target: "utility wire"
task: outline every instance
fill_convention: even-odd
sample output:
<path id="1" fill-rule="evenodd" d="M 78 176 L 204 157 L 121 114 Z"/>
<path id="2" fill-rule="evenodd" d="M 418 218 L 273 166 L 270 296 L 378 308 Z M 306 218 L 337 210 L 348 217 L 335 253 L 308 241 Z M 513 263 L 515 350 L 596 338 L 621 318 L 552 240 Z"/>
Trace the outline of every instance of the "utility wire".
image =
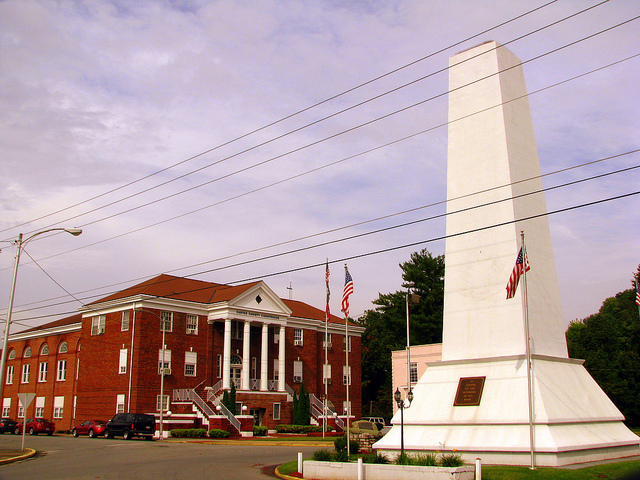
<path id="1" fill-rule="evenodd" d="M 453 92 L 528 63 L 534 61 L 631 22 L 639 19 L 640 15 L 610 27 L 524 61 L 518 64 L 474 81 L 409 105 L 363 123 L 357 125 L 283 153 L 194 186 L 148 202 L 81 225 L 84 227 L 131 212 L 192 191 L 264 165 L 338 137 L 419 106 Z M 289 132 L 221 159 L 213 163 L 186 174 L 124 198 L 75 216 L 69 217 L 65 221 L 75 219 L 142 194 L 186 176 L 243 154 L 322 121 L 368 102 L 372 99 L 366 101 Z M 508 44 L 549 27 L 574 16 L 575 14 L 553 23 L 498 46 L 497 48 L 501 48 Z M 147 228 L 179 218 L 185 215 L 181 215 L 151 225 Z M 394 91 L 433 75 L 429 75 L 392 90 Z M 439 73 L 447 70 L 448 67 L 435 72 Z M 188 213 L 190 214 L 205 209 L 202 208 Z M 49 225 L 50 226 L 56 225 L 60 222 Z M 378 98 L 386 93 L 373 98 Z"/>
<path id="2" fill-rule="evenodd" d="M 459 213 L 500 203 L 565 187 L 617 174 L 631 171 L 640 168 L 639 164 L 628 167 L 572 181 L 546 188 L 481 204 L 455 211 L 432 216 L 353 235 L 312 245 L 273 254 L 195 273 L 186 276 L 186 278 L 245 265 L 313 249 L 337 243 L 413 225 Z M 532 177 L 508 184 L 498 186 L 454 198 L 448 200 L 453 201 L 523 183 L 542 178 L 549 175 L 567 171 L 578 167 L 570 167 L 546 174 Z M 22 313 L 42 308 L 63 305 L 72 301 L 67 301 L 59 303 L 20 310 Z M 113 291 L 89 297 L 90 298 L 103 297 L 117 292 Z M 593 164 L 607 159 L 600 159 L 596 161 L 586 162 L 581 166 Z M 69 293 L 79 304 L 84 302 Z M 443 201 L 435 203 L 430 206 L 447 203 Z M 606 158 L 608 159 L 619 157 L 619 155 Z M 112 285 L 100 289 L 113 287 Z M 135 280 L 120 283 L 129 283 Z M 228 285 L 238 282 L 229 282 Z"/>
<path id="3" fill-rule="evenodd" d="M 398 72 L 473 39 L 544 8 L 558 1 L 553 0 L 549 2 L 524 13 L 464 39 L 420 58 L 341 92 L 270 123 L 234 138 L 193 156 L 118 187 L 80 202 L 28 221 L 0 230 L 0 234 L 5 231 L 32 223 L 87 203 L 118 191 L 181 165 L 233 143 L 306 112 L 361 88 Z M 597 4 L 589 8 L 596 8 L 609 0 Z"/>
<path id="4" fill-rule="evenodd" d="M 552 211 L 488 225 L 451 234 L 403 244 L 344 257 L 334 260 L 328 262 L 331 264 L 340 264 L 348 261 L 381 254 L 403 249 L 408 248 L 412 248 L 438 241 L 500 227 L 512 224 L 549 216 L 578 209 L 597 205 L 612 201 L 631 197 L 640 194 L 640 190 L 627 193 L 589 202 L 558 209 Z M 254 277 L 250 277 L 230 282 L 229 286 L 236 284 L 243 284 L 263 279 L 326 266 L 326 260 L 321 262 L 269 273 Z M 29 320 L 33 320 L 55 316 L 65 315 L 64 313 L 33 317 Z M 72 314 L 76 312 L 69 312 L 66 314 Z"/>
<path id="5" fill-rule="evenodd" d="M 638 53 L 622 59 L 541 88 L 526 94 L 472 113 L 428 128 L 392 141 L 343 158 L 318 167 L 254 189 L 201 207 L 197 209 L 167 218 L 99 241 L 49 256 L 43 259 L 47 259 L 66 254 L 101 244 L 115 239 L 120 238 L 182 218 L 251 194 L 256 193 L 321 170 L 402 142 L 434 130 L 502 106 L 534 95 L 585 76 L 589 75 L 640 56 Z M 408 210 L 377 218 L 322 233 L 330 233 L 334 231 L 395 216 L 434 205 L 425 205 Z M 81 225 L 86 227 L 103 219 Z M 621 154 L 634 153 L 636 150 Z M 120 214 L 118 214 L 106 218 L 110 218 Z M 608 157 L 604 160 L 614 157 Z"/>

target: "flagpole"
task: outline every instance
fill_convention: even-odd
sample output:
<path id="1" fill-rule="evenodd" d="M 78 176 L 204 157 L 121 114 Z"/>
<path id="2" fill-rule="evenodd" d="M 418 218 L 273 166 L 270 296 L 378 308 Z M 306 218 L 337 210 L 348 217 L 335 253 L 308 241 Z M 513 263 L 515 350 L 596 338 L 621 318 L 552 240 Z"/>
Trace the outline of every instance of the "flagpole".
<path id="1" fill-rule="evenodd" d="M 345 353 L 346 375 L 346 407 L 347 412 L 346 423 L 346 430 L 347 436 L 346 441 L 347 451 L 347 455 L 350 456 L 350 414 L 351 412 L 349 395 L 350 383 L 349 360 L 349 346 L 348 323 L 348 310 L 344 311 L 345 317 Z M 345 262 L 345 280 L 347 279 L 348 275 L 347 265 Z"/>
<path id="2" fill-rule="evenodd" d="M 329 270 L 328 257 L 326 260 L 326 271 L 325 275 L 326 289 L 326 298 L 325 321 L 325 333 L 324 344 L 325 362 L 323 374 L 324 388 L 323 413 L 323 440 L 325 437 L 326 431 L 327 417 L 328 380 L 327 378 L 328 362 L 328 326 L 330 314 L 329 311 L 329 300 L 330 296 L 329 283 Z"/>
<path id="3" fill-rule="evenodd" d="M 530 334 L 528 314 L 528 302 L 527 279 L 527 263 L 528 261 L 526 252 L 524 231 L 521 231 L 521 235 L 523 258 L 523 283 L 524 321 L 526 341 L 527 382 L 528 392 L 529 433 L 531 470 L 535 470 L 534 441 L 533 405 L 532 386 L 532 364 L 530 342 Z"/>

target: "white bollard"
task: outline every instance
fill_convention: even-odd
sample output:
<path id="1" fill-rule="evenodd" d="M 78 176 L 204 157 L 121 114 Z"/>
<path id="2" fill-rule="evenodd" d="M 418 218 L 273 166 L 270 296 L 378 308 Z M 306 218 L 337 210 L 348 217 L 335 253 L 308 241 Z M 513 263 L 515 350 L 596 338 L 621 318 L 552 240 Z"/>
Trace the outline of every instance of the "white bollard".
<path id="1" fill-rule="evenodd" d="M 302 452 L 298 452 L 298 470 L 297 468 L 298 473 L 303 474 L 303 461 Z"/>
<path id="2" fill-rule="evenodd" d="M 364 480 L 364 467 L 363 458 L 359 456 L 358 461 L 357 472 L 357 476 L 358 480 Z"/>
<path id="3" fill-rule="evenodd" d="M 476 458 L 475 465 L 475 480 L 480 480 L 482 479 L 481 468 L 481 460 L 480 458 Z"/>

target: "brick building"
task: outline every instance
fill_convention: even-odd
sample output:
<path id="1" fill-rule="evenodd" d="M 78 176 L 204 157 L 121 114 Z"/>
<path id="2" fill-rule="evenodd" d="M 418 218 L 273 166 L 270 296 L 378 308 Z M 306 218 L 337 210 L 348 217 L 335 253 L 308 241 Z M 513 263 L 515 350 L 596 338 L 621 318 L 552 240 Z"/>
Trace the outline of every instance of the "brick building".
<path id="1" fill-rule="evenodd" d="M 116 413 L 126 411 L 155 414 L 159 418 L 163 403 L 163 431 L 194 426 L 212 426 L 241 430 L 254 423 L 272 428 L 292 421 L 292 393 L 299 392 L 302 381 L 311 395 L 313 416 L 321 415 L 325 377 L 328 385 L 328 405 L 334 409 L 329 411 L 330 424 L 345 418 L 346 382 L 350 372 L 349 396 L 352 420 L 361 416 L 361 327 L 349 324 L 349 342 L 345 341 L 345 321 L 332 315 L 328 325 L 328 368 L 324 368 L 325 312 L 302 302 L 280 298 L 262 281 L 232 286 L 165 275 L 160 276 L 113 294 L 80 309 L 81 314 L 10 336 L 7 381 L 3 395 L 3 413 L 16 417 L 18 413 L 17 392 L 36 392 L 40 415 L 54 418 L 58 429 L 67 429 L 77 422 L 92 418 L 108 419 Z M 219 403 L 224 391 L 234 384 L 236 389 L 236 412 L 229 412 Z M 345 364 L 347 342 L 350 347 L 348 372 Z M 43 381 L 36 377 L 43 367 L 45 372 Z M 26 348 L 31 348 L 31 357 L 25 355 Z M 33 376 L 25 379 L 25 368 Z M 49 352 L 42 354 L 45 344 Z"/>

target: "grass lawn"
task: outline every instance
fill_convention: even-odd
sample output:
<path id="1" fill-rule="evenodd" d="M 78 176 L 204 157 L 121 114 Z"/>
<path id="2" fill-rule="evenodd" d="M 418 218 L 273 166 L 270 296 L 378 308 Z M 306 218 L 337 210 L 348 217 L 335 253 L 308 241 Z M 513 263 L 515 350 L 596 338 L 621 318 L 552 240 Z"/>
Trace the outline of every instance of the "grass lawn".
<path id="1" fill-rule="evenodd" d="M 630 480 L 640 478 L 640 459 L 630 461 L 623 461 L 576 469 L 554 468 L 539 468 L 535 470 L 531 470 L 527 467 L 503 466 L 482 466 L 482 480 L 489 480 L 600 480 L 604 479 L 615 480 L 626 479 Z M 284 474 L 290 474 L 297 471 L 297 459 L 280 466 L 279 471 Z"/>

